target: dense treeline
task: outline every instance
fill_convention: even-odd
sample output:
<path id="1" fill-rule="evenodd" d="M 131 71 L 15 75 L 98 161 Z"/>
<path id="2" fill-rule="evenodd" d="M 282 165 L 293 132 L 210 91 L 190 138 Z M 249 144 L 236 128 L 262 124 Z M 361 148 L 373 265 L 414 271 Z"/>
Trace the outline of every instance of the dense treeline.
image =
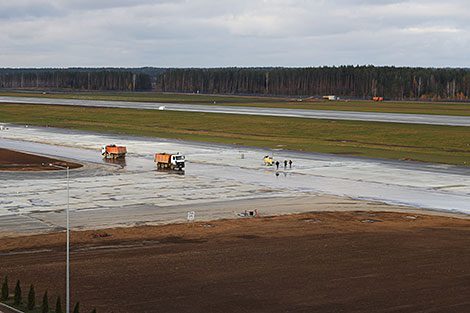
<path id="1" fill-rule="evenodd" d="M 468 100 L 470 95 L 470 69 L 449 69 L 360 66 L 341 66 L 336 67 L 302 68 L 252 68 L 170 69 L 148 67 L 138 68 L 107 68 L 29 69 L 0 69 L 0 88 L 51 88 L 79 90 L 150 90 L 154 82 L 158 91 L 193 92 L 235 94 L 258 94 L 304 96 L 313 96 L 334 95 L 342 97 L 367 98 L 377 96 L 393 99 L 425 99 Z"/>
<path id="2" fill-rule="evenodd" d="M 131 72 L 135 74 L 149 74 L 152 80 L 158 75 L 167 70 L 167 68 L 145 67 L 136 68 L 116 67 L 104 67 L 100 68 L 86 67 L 71 67 L 69 68 L 0 68 L 0 75 L 5 74 L 12 74 L 21 72 L 24 73 L 28 73 L 53 72 L 57 71 L 72 72 L 91 72 L 114 71 L 124 71 Z"/>
<path id="3" fill-rule="evenodd" d="M 80 90 L 125 90 L 129 91 L 136 90 L 148 90 L 152 88 L 152 83 L 148 74 L 137 73 L 132 73 L 128 71 L 98 71 L 92 72 L 64 70 L 52 71 L 31 70 L 29 71 L 16 71 L 4 73 L 0 75 L 0 88 L 48 88 Z"/>
<path id="4" fill-rule="evenodd" d="M 300 68 L 268 68 L 254 69 L 232 68 L 208 69 L 169 69 L 157 75 L 156 80 L 156 89 L 162 91 L 194 92 L 236 94 L 261 94 L 308 96 L 331 95 L 348 97 L 365 98 L 379 96 L 391 99 L 435 99 L 468 100 L 470 93 L 470 69 L 449 69 L 359 66 L 341 66 L 339 67 Z"/>

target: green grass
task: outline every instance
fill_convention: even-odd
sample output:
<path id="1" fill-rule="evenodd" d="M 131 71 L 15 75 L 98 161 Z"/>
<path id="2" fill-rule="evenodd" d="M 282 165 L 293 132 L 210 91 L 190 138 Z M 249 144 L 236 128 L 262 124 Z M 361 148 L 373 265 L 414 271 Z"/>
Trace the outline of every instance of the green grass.
<path id="1" fill-rule="evenodd" d="M 254 116 L 145 110 L 34 105 L 8 104 L 0 104 L 0 122 L 67 128 L 94 131 L 189 140 L 240 145 L 331 153 L 394 159 L 406 159 L 430 162 L 466 165 L 470 162 L 470 127 L 464 127 L 349 121 L 338 121 L 295 118 Z"/>
<path id="2" fill-rule="evenodd" d="M 94 92 L 75 93 L 71 92 L 42 94 L 42 92 L 2 92 L 0 96 L 24 96 L 33 97 L 93 100 L 124 101 L 177 103 L 240 106 L 307 109 L 354 111 L 390 113 L 431 114 L 465 116 L 470 116 L 470 102 L 451 102 L 447 103 L 441 102 L 395 101 L 388 101 L 380 102 L 361 100 L 363 101 L 332 101 L 309 99 L 304 99 L 300 102 L 293 98 L 283 97 L 251 97 L 219 95 L 186 94 L 145 92 L 132 92 L 122 93 L 114 92 L 110 93 Z"/>

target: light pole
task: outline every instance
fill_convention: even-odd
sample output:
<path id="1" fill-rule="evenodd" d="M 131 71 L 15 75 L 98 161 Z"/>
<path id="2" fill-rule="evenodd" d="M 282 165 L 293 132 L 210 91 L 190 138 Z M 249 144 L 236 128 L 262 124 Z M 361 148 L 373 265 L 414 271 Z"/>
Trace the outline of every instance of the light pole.
<path id="1" fill-rule="evenodd" d="M 70 273 L 69 268 L 70 270 L 69 261 L 69 166 L 62 166 L 50 163 L 46 166 L 53 167 L 54 167 L 62 169 L 66 169 L 67 183 L 67 199 L 66 222 L 66 313 L 70 313 L 70 293 L 69 282 L 70 278 L 69 273 Z M 45 165 L 44 162 L 43 165 Z"/>

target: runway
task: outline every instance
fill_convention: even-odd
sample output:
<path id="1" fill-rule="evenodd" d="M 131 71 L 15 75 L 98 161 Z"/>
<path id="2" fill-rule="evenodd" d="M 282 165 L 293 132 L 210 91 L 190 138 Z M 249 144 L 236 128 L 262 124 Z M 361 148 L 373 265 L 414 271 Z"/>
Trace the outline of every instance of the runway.
<path id="1" fill-rule="evenodd" d="M 311 110 L 293 109 L 284 109 L 255 107 L 233 106 L 207 105 L 160 103 L 136 102 L 107 101 L 64 99 L 42 98 L 14 97 L 6 97 L 4 96 L 0 98 L 0 103 L 20 103 L 81 106 L 96 107 L 126 108 L 160 110 L 194 112 L 231 114 L 267 116 L 289 117 L 302 118 L 344 120 L 416 124 L 444 125 L 453 126 L 470 126 L 470 117 L 462 116 L 438 115 L 384 113 L 348 111 Z"/>
<path id="2" fill-rule="evenodd" d="M 264 214 L 271 215 L 306 212 L 315 208 L 319 210 L 390 210 L 385 204 L 429 209 L 444 212 L 470 214 L 470 168 L 456 166 L 352 157 L 305 152 L 244 147 L 112 134 L 107 134 L 61 129 L 7 125 L 9 130 L 0 132 L 0 147 L 10 149 L 43 154 L 83 163 L 85 167 L 71 171 L 71 206 L 72 228 L 79 229 L 164 223 L 185 221 L 187 212 L 195 210 L 197 218 L 203 220 L 234 217 L 245 209 L 257 208 Z M 21 228 L 32 233 L 61 229 L 64 221 L 65 194 L 65 173 L 58 171 L 45 172 L 0 172 L 0 228 L 5 234 Z M 156 170 L 153 158 L 155 152 L 180 152 L 186 155 L 188 163 L 184 175 Z M 101 145 L 111 143 L 125 145 L 129 151 L 125 164 L 109 164 L 103 161 L 100 152 Z M 293 168 L 265 167 L 262 160 L 266 153 L 281 161 L 293 159 Z"/>

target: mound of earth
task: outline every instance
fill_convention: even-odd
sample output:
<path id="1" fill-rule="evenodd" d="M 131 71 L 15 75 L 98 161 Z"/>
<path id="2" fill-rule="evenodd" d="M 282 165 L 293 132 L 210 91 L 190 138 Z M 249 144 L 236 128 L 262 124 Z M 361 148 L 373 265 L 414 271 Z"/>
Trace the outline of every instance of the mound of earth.
<path id="1" fill-rule="evenodd" d="M 67 167 L 67 166 L 71 169 L 82 167 L 82 164 L 73 163 L 65 161 L 38 155 L 15 151 L 0 148 L 0 171 L 39 171 L 60 170 L 61 168 L 48 165 L 50 164 L 59 166 L 63 167 Z"/>

